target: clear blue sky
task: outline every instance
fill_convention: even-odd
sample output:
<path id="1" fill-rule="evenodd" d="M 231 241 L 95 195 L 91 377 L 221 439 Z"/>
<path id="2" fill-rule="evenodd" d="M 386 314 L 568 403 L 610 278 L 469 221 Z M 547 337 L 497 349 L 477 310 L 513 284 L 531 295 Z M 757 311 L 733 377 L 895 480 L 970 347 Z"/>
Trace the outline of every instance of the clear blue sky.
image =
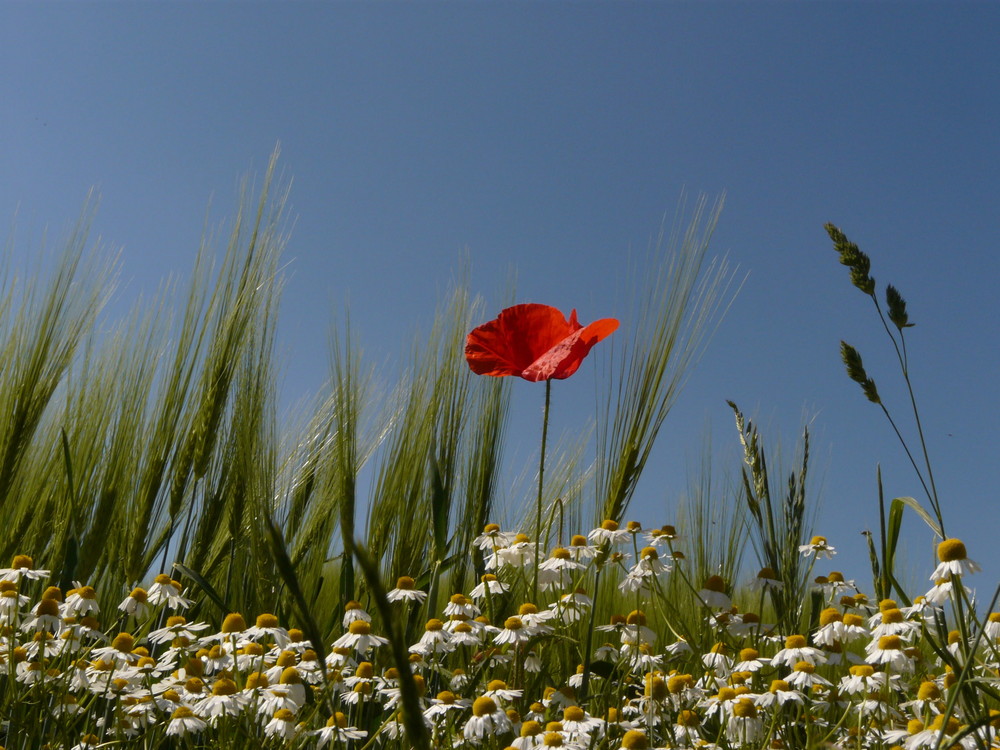
<path id="1" fill-rule="evenodd" d="M 875 463 L 881 460 L 888 496 L 920 493 L 887 424 L 842 372 L 839 339 L 855 343 L 888 402 L 904 407 L 887 344 L 865 299 L 851 287 L 822 228 L 832 220 L 871 254 L 875 279 L 896 284 L 910 304 L 913 371 L 949 528 L 987 568 L 978 582 L 985 591 L 1000 577 L 997 529 L 997 317 L 1000 82 L 1000 5 L 968 3 L 50 3 L 6 2 L 0 9 L 0 216 L 16 220 L 18 251 L 37 249 L 45 225 L 57 231 L 78 216 L 90 186 L 102 195 L 94 231 L 123 250 L 121 307 L 169 273 L 188 274 L 210 200 L 213 222 L 230 214 L 238 176 L 262 168 L 277 141 L 285 174 L 293 178 L 289 278 L 282 310 L 283 396 L 287 403 L 314 392 L 326 374 L 328 326 L 347 301 L 366 352 L 377 362 L 396 362 L 468 252 L 473 289 L 487 297 L 493 315 L 510 266 L 517 270 L 518 299 L 578 308 L 583 322 L 616 313 L 615 284 L 629 249 L 644 250 L 665 215 L 672 216 L 682 191 L 728 196 L 713 244 L 748 279 L 664 428 L 655 477 L 641 486 L 634 514 L 649 525 L 672 520 L 677 497 L 710 429 L 717 468 L 737 471 L 739 457 L 727 397 L 761 419 L 768 440 L 792 445 L 805 417 L 813 419 L 813 492 L 823 500 L 819 528 L 842 552 L 836 566 L 864 575 L 867 556 L 859 531 L 875 527 Z M 562 429 L 574 429 L 580 394 L 588 408 L 595 369 L 586 365 L 554 403 Z M 535 446 L 540 388 L 518 383 L 513 398 L 532 417 L 516 432 L 522 456 Z M 928 536 L 913 518 L 905 526 L 915 582 L 929 575 Z"/>

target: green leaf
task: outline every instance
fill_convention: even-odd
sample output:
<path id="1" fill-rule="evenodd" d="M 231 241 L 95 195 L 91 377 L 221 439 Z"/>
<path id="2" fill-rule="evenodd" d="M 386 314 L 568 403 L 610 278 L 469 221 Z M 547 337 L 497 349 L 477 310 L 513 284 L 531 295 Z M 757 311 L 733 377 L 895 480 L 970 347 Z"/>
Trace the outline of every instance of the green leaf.
<path id="1" fill-rule="evenodd" d="M 890 507 L 890 529 L 892 528 L 893 518 L 895 512 L 898 506 L 898 513 L 901 517 L 903 505 L 907 506 L 913 509 L 924 521 L 937 537 L 944 538 L 943 532 L 927 511 L 921 506 L 919 502 L 912 497 L 898 497 L 893 500 Z M 902 520 L 896 522 L 897 526 L 895 533 L 897 539 L 899 531 L 898 525 Z"/>
<path id="2" fill-rule="evenodd" d="M 223 598 L 205 578 L 197 572 L 185 565 L 178 562 L 174 562 L 173 567 L 185 576 L 191 579 L 216 605 L 224 616 L 233 611 Z"/>

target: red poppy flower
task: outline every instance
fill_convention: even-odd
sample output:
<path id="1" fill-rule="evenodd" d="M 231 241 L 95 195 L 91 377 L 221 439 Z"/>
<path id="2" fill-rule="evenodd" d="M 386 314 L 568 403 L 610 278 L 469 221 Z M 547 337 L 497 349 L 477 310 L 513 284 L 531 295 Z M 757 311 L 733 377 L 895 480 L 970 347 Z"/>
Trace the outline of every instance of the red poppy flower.
<path id="1" fill-rule="evenodd" d="M 468 334 L 465 351 L 470 368 L 477 374 L 496 376 L 516 375 L 533 382 L 551 379 L 564 379 L 574 374 L 592 347 L 617 329 L 620 321 L 611 318 L 598 320 L 586 326 L 580 326 L 574 308 L 568 321 L 559 310 L 548 305 L 529 303 L 506 308 L 496 319 L 476 328 Z"/>

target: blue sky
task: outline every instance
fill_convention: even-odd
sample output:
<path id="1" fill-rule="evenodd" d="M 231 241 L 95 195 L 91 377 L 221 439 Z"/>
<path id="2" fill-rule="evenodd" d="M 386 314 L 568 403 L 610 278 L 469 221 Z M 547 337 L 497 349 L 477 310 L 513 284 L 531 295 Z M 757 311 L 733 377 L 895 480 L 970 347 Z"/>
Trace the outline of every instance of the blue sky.
<path id="1" fill-rule="evenodd" d="M 277 141 L 292 188 L 288 278 L 282 312 L 283 399 L 288 404 L 315 391 L 326 375 L 328 327 L 346 305 L 369 358 L 396 364 L 467 255 L 472 285 L 495 314 L 510 267 L 517 270 L 517 299 L 578 308 L 582 322 L 623 312 L 616 292 L 629 252 L 643 251 L 683 195 L 727 196 L 713 244 L 746 281 L 665 427 L 651 478 L 640 487 L 634 515 L 654 526 L 669 520 L 710 432 L 717 470 L 735 472 L 740 458 L 727 398 L 758 418 L 769 441 L 791 446 L 806 419 L 813 429 L 813 495 L 822 501 L 818 526 L 842 552 L 837 566 L 863 577 L 867 556 L 860 530 L 875 527 L 875 464 L 881 462 L 887 496 L 920 494 L 888 425 L 842 372 L 839 339 L 856 344 L 886 400 L 902 415 L 905 396 L 874 313 L 838 264 L 822 225 L 832 220 L 872 256 L 875 280 L 896 285 L 909 302 L 912 371 L 949 528 L 984 565 L 983 589 L 1000 579 L 1000 556 L 995 552 L 998 367 L 995 280 L 1000 273 L 995 202 L 1000 181 L 999 5 L 900 3 L 50 3 L 0 4 L 0 215 L 16 224 L 16 253 L 33 254 L 47 225 L 54 235 L 78 216 L 91 186 L 102 195 L 94 232 L 122 252 L 121 309 L 168 274 L 187 275 L 206 219 L 221 222 L 232 210 L 238 177 L 263 168 Z M 559 428 L 572 431 L 589 407 L 596 370 L 586 367 L 553 396 Z M 528 414 L 511 434 L 522 457 L 535 447 L 540 388 L 518 382 L 513 399 Z M 904 527 L 912 570 L 904 576 L 922 586 L 931 569 L 928 535 L 913 518 Z"/>

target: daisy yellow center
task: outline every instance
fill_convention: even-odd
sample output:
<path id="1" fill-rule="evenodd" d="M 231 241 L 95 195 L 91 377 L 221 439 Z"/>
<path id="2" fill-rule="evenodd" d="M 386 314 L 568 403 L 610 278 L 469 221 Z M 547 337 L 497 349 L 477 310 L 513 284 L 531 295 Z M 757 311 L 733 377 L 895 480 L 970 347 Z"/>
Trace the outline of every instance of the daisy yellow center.
<path id="1" fill-rule="evenodd" d="M 373 665 L 369 662 L 361 662 L 356 669 L 355 676 L 362 679 L 370 679 L 373 677 L 374 673 Z"/>
<path id="2" fill-rule="evenodd" d="M 518 612 L 520 616 L 535 614 L 538 612 L 537 606 L 529 602 L 527 602 L 520 605 Z"/>
<path id="3" fill-rule="evenodd" d="M 474 716 L 482 718 L 481 717 L 495 713 L 497 710 L 497 705 L 493 699 L 487 696 L 481 696 L 474 701 L 472 709 Z"/>
<path id="4" fill-rule="evenodd" d="M 587 546 L 588 542 L 587 538 L 585 536 L 577 534 L 572 536 L 570 543 L 571 546 L 578 547 Z"/>
<path id="5" fill-rule="evenodd" d="M 196 716 L 189 707 L 185 706 L 181 706 L 175 709 L 171 715 L 171 719 L 183 719 L 192 718 Z"/>
<path id="6" fill-rule="evenodd" d="M 561 747 L 564 742 L 562 735 L 558 732 L 547 732 L 544 737 L 544 747 Z"/>
<path id="7" fill-rule="evenodd" d="M 350 623 L 348 627 L 349 632 L 354 635 L 369 635 L 371 632 L 371 625 L 369 622 L 362 620 L 355 620 Z"/>
<path id="8" fill-rule="evenodd" d="M 810 546 L 825 546 L 827 543 L 827 539 L 822 536 L 813 536 L 810 541 Z"/>
<path id="9" fill-rule="evenodd" d="M 569 560 L 571 556 L 568 550 L 564 548 L 560 547 L 554 549 L 551 555 L 553 559 Z"/>
<path id="10" fill-rule="evenodd" d="M 228 634 L 242 632 L 247 629 L 246 621 L 240 613 L 231 613 L 226 616 L 220 632 Z"/>
<path id="11" fill-rule="evenodd" d="M 919 686 L 917 696 L 918 700 L 931 701 L 935 701 L 940 699 L 941 693 L 936 683 L 929 681 L 925 681 Z"/>
<path id="12" fill-rule="evenodd" d="M 331 727 L 335 726 L 339 728 L 346 728 L 348 725 L 348 721 L 347 717 L 343 712 L 337 711 L 327 720 L 327 726 Z"/>
<path id="13" fill-rule="evenodd" d="M 788 682 L 784 680 L 780 679 L 772 680 L 769 691 L 772 693 L 776 693 L 780 691 L 785 692 L 790 691 L 790 686 Z"/>
<path id="14" fill-rule="evenodd" d="M 626 620 L 627 624 L 645 626 L 646 624 L 646 614 L 640 610 L 634 610 L 627 616 Z"/>
<path id="15" fill-rule="evenodd" d="M 757 714 L 756 707 L 751 699 L 743 698 L 736 702 L 732 709 L 734 715 L 741 718 L 754 718 Z"/>
<path id="16" fill-rule="evenodd" d="M 874 673 L 874 669 L 871 665 L 864 664 L 860 665 L 855 665 L 850 667 L 849 671 L 852 676 L 868 678 L 872 677 Z"/>
<path id="17" fill-rule="evenodd" d="M 649 742 L 645 733 L 639 730 L 630 730 L 622 737 L 621 744 L 622 750 L 647 750 L 649 747 Z"/>
<path id="18" fill-rule="evenodd" d="M 642 528 L 640 523 L 636 521 L 629 521 L 627 524 L 627 530 L 634 533 L 642 530 Z"/>
<path id="19" fill-rule="evenodd" d="M 275 615 L 268 613 L 262 613 L 256 619 L 256 627 L 261 629 L 268 628 L 272 629 L 280 627 L 278 619 Z"/>
<path id="20" fill-rule="evenodd" d="M 499 532 L 500 528 L 499 524 L 493 523 L 489 523 L 484 526 L 483 533 L 487 535 L 493 535 Z"/>
<path id="21" fill-rule="evenodd" d="M 799 634 L 787 636 L 785 643 L 785 648 L 790 649 L 800 649 L 806 647 L 807 643 L 806 638 Z"/>
<path id="22" fill-rule="evenodd" d="M 681 710 L 677 716 L 677 724 L 684 727 L 692 728 L 700 726 L 701 722 L 700 718 L 697 713 L 691 710 Z"/>
<path id="23" fill-rule="evenodd" d="M 739 655 L 740 661 L 753 661 L 759 658 L 759 653 L 756 649 L 748 647 L 740 650 Z"/>
<path id="24" fill-rule="evenodd" d="M 897 635 L 887 635 L 879 638 L 878 647 L 881 650 L 900 650 L 902 643 L 900 637 Z"/>
<path id="25" fill-rule="evenodd" d="M 521 727 L 520 736 L 523 737 L 533 737 L 539 735 L 544 731 L 542 726 L 539 722 L 532 720 L 524 722 Z"/>
<path id="26" fill-rule="evenodd" d="M 450 691 L 442 691 L 437 695 L 437 699 L 441 704 L 451 705 L 455 703 L 457 699 L 454 693 Z"/>
<path id="27" fill-rule="evenodd" d="M 518 630 L 522 628 L 523 624 L 522 620 L 519 617 L 513 616 L 506 619 L 504 625 L 505 629 L 510 630 Z"/>
<path id="28" fill-rule="evenodd" d="M 717 593 L 724 593 L 726 588 L 726 582 L 721 576 L 713 575 L 705 580 L 703 587 L 706 590 Z"/>
<path id="29" fill-rule="evenodd" d="M 671 694 L 677 694 L 682 692 L 686 689 L 694 687 L 694 681 L 692 675 L 686 674 L 676 674 L 669 677 L 667 683 L 668 689 Z"/>
<path id="30" fill-rule="evenodd" d="M 431 618 L 433 619 L 428 620 L 425 626 L 425 630 L 433 632 L 440 631 L 444 628 L 444 624 L 441 620 L 436 618 Z"/>
<path id="31" fill-rule="evenodd" d="M 650 673 L 645 676 L 645 691 L 646 695 L 658 701 L 665 699 L 669 693 L 669 690 L 666 682 L 660 674 Z"/>
<path id="32" fill-rule="evenodd" d="M 236 683 L 232 680 L 227 678 L 222 678 L 213 683 L 212 694 L 215 696 L 227 696 L 236 694 L 238 691 Z"/>
<path id="33" fill-rule="evenodd" d="M 959 539 L 953 538 L 942 541 L 938 546 L 937 551 L 938 557 L 941 562 L 948 562 L 965 560 L 967 557 L 966 545 Z"/>
<path id="34" fill-rule="evenodd" d="M 34 565 L 33 559 L 27 555 L 19 554 L 13 556 L 11 568 L 15 570 L 22 569 L 33 569 Z"/>
<path id="35" fill-rule="evenodd" d="M 820 614 L 820 625 L 823 626 L 842 621 L 842 617 L 836 609 L 831 607 L 823 610 Z"/>
<path id="36" fill-rule="evenodd" d="M 610 519 L 604 520 L 601 525 L 601 529 L 607 531 L 618 531 L 619 527 L 618 523 Z"/>
<path id="37" fill-rule="evenodd" d="M 904 619 L 901 610 L 897 609 L 889 609 L 882 612 L 881 618 L 883 624 L 893 624 L 902 623 Z"/>
<path id="38" fill-rule="evenodd" d="M 413 590 L 415 586 L 415 582 L 413 578 L 409 576 L 402 576 L 397 579 L 396 588 L 402 590 Z"/>
<path id="39" fill-rule="evenodd" d="M 118 651 L 130 654 L 135 645 L 135 639 L 131 634 L 122 632 L 112 640 L 112 647 Z"/>
<path id="40" fill-rule="evenodd" d="M 844 576 L 841 572 L 837 571 L 831 571 L 827 577 L 829 582 L 836 583 L 841 583 L 845 582 Z"/>
<path id="41" fill-rule="evenodd" d="M 640 553 L 640 557 L 644 559 L 658 559 L 658 552 L 654 547 L 648 546 L 642 549 Z"/>
<path id="42" fill-rule="evenodd" d="M 798 661 L 794 667 L 794 671 L 812 674 L 815 672 L 815 667 L 812 663 L 805 661 Z"/>

